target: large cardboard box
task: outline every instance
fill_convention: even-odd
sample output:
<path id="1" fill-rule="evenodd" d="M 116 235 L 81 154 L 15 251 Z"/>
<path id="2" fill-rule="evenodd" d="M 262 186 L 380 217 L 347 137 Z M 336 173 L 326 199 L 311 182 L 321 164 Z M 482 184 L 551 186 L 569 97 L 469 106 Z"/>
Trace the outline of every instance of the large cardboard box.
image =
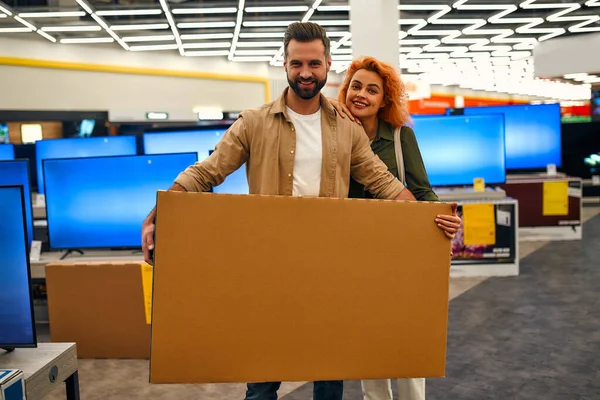
<path id="1" fill-rule="evenodd" d="M 450 257 L 450 242 L 433 221 L 437 214 L 451 212 L 448 204 L 343 199 L 163 192 L 159 192 L 155 255 L 150 378 L 152 383 L 299 381 L 401 377 L 442 377 L 445 367 Z"/>
<path id="2" fill-rule="evenodd" d="M 79 358 L 149 359 L 150 354 L 150 326 L 146 320 L 143 288 L 142 283 L 142 262 L 128 261 L 64 261 L 52 262 L 46 266 L 46 276 L 51 342 L 76 342 Z"/>

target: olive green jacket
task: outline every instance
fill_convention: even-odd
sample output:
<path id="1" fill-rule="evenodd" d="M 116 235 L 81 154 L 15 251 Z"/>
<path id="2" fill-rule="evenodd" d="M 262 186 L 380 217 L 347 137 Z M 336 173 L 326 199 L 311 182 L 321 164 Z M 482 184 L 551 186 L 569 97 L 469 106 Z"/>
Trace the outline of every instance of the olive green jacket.
<path id="1" fill-rule="evenodd" d="M 428 179 L 422 158 L 414 132 L 411 128 L 403 125 L 400 136 L 405 167 L 405 178 L 408 189 L 410 190 L 418 201 L 439 201 L 438 197 L 432 189 Z M 394 128 L 385 122 L 379 119 L 378 133 L 370 145 L 373 151 L 386 165 L 391 173 L 397 178 L 399 178 L 398 168 L 395 154 L 394 141 Z M 359 183 L 351 179 L 349 193 L 349 198 L 372 198 L 373 196 Z"/>

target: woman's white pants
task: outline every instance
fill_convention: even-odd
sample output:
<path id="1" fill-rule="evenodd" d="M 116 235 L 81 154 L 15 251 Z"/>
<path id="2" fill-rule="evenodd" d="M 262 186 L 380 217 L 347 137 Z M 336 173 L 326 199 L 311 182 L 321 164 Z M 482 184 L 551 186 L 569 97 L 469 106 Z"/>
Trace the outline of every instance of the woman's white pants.
<path id="1" fill-rule="evenodd" d="M 390 379 L 383 379 L 381 380 L 362 380 L 362 387 L 364 400 L 391 400 L 393 399 Z M 399 393 L 398 400 L 425 400 L 425 378 L 411 378 L 409 379 L 396 379 Z"/>

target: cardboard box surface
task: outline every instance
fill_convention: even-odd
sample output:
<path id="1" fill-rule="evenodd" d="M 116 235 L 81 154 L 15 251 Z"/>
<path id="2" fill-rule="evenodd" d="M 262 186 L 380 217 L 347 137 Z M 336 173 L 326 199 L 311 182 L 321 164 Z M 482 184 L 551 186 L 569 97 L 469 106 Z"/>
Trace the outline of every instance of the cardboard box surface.
<path id="1" fill-rule="evenodd" d="M 154 277 L 150 379 L 154 383 L 301 381 L 406 377 L 438 377 L 444 375 L 445 366 L 450 258 L 450 242 L 434 222 L 436 214 L 451 213 L 448 204 L 362 200 L 159 192 Z"/>
<path id="2" fill-rule="evenodd" d="M 58 261 L 46 265 L 46 276 L 51 342 L 77 342 L 78 358 L 101 358 L 148 359 L 150 354 L 150 326 L 146 323 L 142 285 L 141 262 L 115 261 Z"/>

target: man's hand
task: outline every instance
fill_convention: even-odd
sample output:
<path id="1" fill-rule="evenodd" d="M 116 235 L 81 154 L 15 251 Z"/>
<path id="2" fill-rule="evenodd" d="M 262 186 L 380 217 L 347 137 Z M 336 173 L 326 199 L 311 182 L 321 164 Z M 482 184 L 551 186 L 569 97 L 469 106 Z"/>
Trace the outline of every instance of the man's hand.
<path id="1" fill-rule="evenodd" d="M 359 125 L 362 125 L 361 124 L 360 120 L 353 115 L 344 103 L 340 102 L 336 99 L 328 98 L 329 101 L 336 110 L 341 117 L 344 118 L 347 116 L 351 121 L 355 122 Z"/>
<path id="2" fill-rule="evenodd" d="M 404 188 L 401 192 L 395 199 L 396 200 L 401 200 L 416 201 L 416 199 L 412 193 L 406 188 Z"/>
<path id="3" fill-rule="evenodd" d="M 153 260 L 150 252 L 154 250 L 154 240 L 155 224 L 150 220 L 146 219 L 142 226 L 142 247 L 144 255 L 144 259 L 148 264 L 153 265 Z"/>
<path id="4" fill-rule="evenodd" d="M 452 215 L 438 215 L 435 221 L 439 228 L 443 230 L 445 234 L 448 238 L 453 239 L 457 232 L 460 227 L 461 219 L 457 215 L 457 203 L 452 203 Z"/>
<path id="5" fill-rule="evenodd" d="M 155 207 L 144 221 L 142 225 L 142 248 L 145 260 L 148 264 L 153 265 L 153 260 L 151 254 L 154 249 L 154 239 L 155 225 L 156 215 L 157 211 Z M 185 192 L 186 190 L 184 187 L 177 183 L 175 183 L 167 190 L 174 191 Z"/>

